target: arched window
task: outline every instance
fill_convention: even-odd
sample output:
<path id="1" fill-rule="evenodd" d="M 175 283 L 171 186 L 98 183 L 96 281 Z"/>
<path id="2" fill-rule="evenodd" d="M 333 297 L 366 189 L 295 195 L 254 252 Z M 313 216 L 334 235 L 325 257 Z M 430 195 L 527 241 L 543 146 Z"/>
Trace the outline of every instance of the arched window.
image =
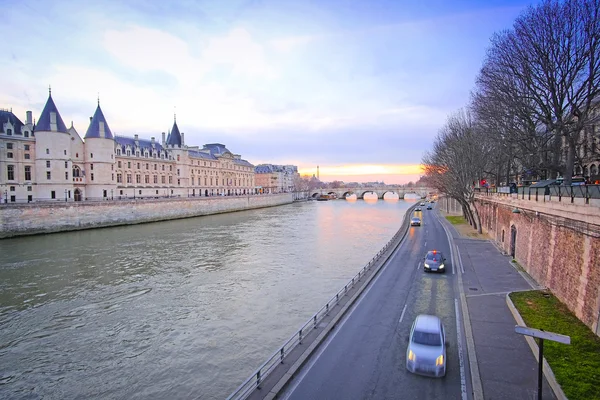
<path id="1" fill-rule="evenodd" d="M 73 178 L 78 178 L 82 176 L 80 168 L 77 166 L 73 166 L 72 173 Z"/>
<path id="2" fill-rule="evenodd" d="M 597 165 L 592 164 L 590 167 L 590 175 L 597 175 L 598 171 L 597 167 L 595 166 Z"/>

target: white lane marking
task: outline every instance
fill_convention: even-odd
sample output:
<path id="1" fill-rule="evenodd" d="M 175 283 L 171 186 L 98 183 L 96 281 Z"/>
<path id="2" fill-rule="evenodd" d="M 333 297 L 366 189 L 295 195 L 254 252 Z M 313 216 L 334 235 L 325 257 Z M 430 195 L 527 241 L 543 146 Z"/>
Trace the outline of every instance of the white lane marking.
<path id="1" fill-rule="evenodd" d="M 405 304 L 399 320 L 399 323 L 401 323 L 405 314 L 406 308 L 407 308 L 407 304 Z"/>
<path id="2" fill-rule="evenodd" d="M 461 396 L 462 400 L 467 400 L 466 385 L 466 380 L 465 373 L 463 352 L 462 343 L 461 328 L 459 312 L 458 305 L 458 301 L 459 300 L 455 299 L 455 313 L 456 317 L 457 339 L 457 347 L 459 358 L 459 362 L 461 381 Z"/>
<path id="3" fill-rule="evenodd" d="M 417 265 L 417 270 L 420 269 L 421 264 L 420 261 Z"/>
<path id="4" fill-rule="evenodd" d="M 302 372 L 298 375 L 294 384 L 286 394 L 282 398 L 283 400 L 287 400 L 294 392 L 312 368 L 316 363 L 332 341 L 342 329 L 345 324 L 350 318 L 353 313 L 367 296 L 370 291 L 375 285 L 378 280 L 383 274 L 384 270 L 389 264 L 390 257 L 381 268 L 378 272 L 377 276 L 369 283 L 369 287 L 363 292 L 351 308 L 346 314 L 342 322 L 335 329 L 333 334 L 329 336 L 327 340 L 320 346 L 320 350 L 318 352 L 312 359 L 307 365 L 308 366 L 302 368 Z"/>
<path id="5" fill-rule="evenodd" d="M 427 241 L 425 241 L 424 245 L 426 248 L 427 244 Z"/>
<path id="6" fill-rule="evenodd" d="M 458 245 L 457 245 L 456 249 L 459 260 L 459 263 L 460 269 L 463 274 L 465 273 L 464 268 L 464 264 L 463 264 L 461 255 L 459 250 Z"/>
<path id="7" fill-rule="evenodd" d="M 440 223 L 447 236 L 451 255 L 452 267 L 452 273 L 454 276 L 455 272 L 455 262 L 453 250 L 453 246 L 450 240 L 451 235 L 449 233 L 446 227 L 442 221 L 440 219 L 439 215 L 437 215 L 438 222 Z"/>

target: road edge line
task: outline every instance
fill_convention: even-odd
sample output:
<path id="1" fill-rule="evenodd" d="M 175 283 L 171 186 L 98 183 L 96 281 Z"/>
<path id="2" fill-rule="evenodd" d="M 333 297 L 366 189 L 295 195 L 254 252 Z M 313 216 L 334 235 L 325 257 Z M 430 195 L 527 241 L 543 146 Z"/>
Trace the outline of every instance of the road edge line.
<path id="1" fill-rule="evenodd" d="M 545 377 L 558 400 L 568 400 L 561 387 L 558 383 L 552 370 L 544 357 L 543 364 L 543 372 Z M 506 293 L 506 303 L 517 324 L 523 326 L 527 326 L 510 298 L 510 293 Z M 524 337 L 533 353 L 536 360 L 539 364 L 539 349 L 535 340 L 529 336 L 524 336 Z"/>

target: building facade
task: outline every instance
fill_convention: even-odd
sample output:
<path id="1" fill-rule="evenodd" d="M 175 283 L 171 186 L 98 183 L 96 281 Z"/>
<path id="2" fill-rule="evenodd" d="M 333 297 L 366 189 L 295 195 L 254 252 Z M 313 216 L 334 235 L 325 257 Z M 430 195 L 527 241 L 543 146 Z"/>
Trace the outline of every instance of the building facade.
<path id="1" fill-rule="evenodd" d="M 260 193 L 272 193 L 293 192 L 295 188 L 295 181 L 300 178 L 298 171 L 297 166 L 289 165 L 260 164 L 255 167 L 255 182 L 257 189 Z"/>
<path id="2" fill-rule="evenodd" d="M 21 122 L 10 110 L 0 110 L 0 189 L 4 203 L 47 201 L 85 201 L 130 198 L 183 197 L 195 197 L 245 195 L 256 193 L 254 178 L 254 166 L 219 143 L 206 144 L 201 148 L 197 146 L 187 146 L 184 141 L 184 133 L 180 132 L 175 118 L 167 138 L 163 131 L 160 143 L 153 136 L 149 139 L 113 135 L 99 103 L 83 139 L 72 125 L 67 128 L 50 94 L 38 121 L 33 124 L 31 111 L 27 112 L 25 124 Z"/>

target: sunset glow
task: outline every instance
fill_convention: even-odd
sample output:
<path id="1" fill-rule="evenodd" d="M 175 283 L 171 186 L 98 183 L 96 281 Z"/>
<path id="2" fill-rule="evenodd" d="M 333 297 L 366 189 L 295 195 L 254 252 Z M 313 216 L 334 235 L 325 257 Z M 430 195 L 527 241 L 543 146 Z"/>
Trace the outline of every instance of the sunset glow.
<path id="1" fill-rule="evenodd" d="M 334 166 L 319 166 L 319 177 L 321 181 L 328 182 L 335 180 L 347 182 L 358 182 L 383 181 L 387 184 L 400 184 L 418 180 L 423 173 L 423 167 L 419 164 L 413 165 L 356 165 Z M 303 176 L 310 176 L 317 175 L 317 166 L 313 168 L 300 168 L 299 173 Z"/>

